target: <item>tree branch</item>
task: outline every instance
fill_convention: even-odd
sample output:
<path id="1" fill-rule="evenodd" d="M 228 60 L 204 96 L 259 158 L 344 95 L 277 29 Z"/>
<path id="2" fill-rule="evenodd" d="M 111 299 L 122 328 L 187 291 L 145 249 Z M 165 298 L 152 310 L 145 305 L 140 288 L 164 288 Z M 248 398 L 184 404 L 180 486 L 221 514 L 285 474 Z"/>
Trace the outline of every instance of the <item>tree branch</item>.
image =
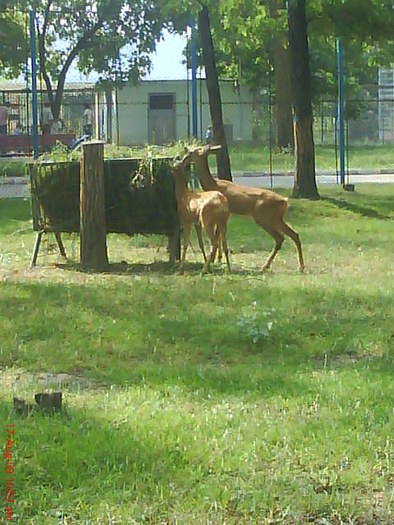
<path id="1" fill-rule="evenodd" d="M 36 24 L 38 38 L 39 50 L 39 58 L 40 72 L 43 76 L 47 89 L 48 98 L 52 107 L 53 101 L 53 92 L 51 80 L 47 72 L 45 64 L 45 38 L 48 25 L 50 10 L 53 0 L 48 0 L 45 10 L 44 21 L 42 31 L 41 33 L 38 20 L 38 18 Z"/>
<path id="2" fill-rule="evenodd" d="M 88 47 L 89 41 L 96 33 L 99 30 L 103 23 L 103 21 L 99 18 L 97 22 L 93 25 L 89 31 L 87 31 L 70 52 L 67 58 L 59 75 L 57 87 L 56 91 L 55 104 L 55 111 L 58 113 L 60 110 L 60 104 L 62 97 L 65 82 L 67 73 L 71 65 L 74 60 L 78 55 L 80 51 Z"/>

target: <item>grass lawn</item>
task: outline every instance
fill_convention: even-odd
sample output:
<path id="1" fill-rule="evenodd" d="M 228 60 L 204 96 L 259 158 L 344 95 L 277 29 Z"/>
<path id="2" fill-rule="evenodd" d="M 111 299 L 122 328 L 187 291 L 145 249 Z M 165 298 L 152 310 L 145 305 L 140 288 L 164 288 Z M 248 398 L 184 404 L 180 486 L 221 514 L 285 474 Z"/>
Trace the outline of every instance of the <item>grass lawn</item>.
<path id="1" fill-rule="evenodd" d="M 337 188 L 321 188 L 321 201 L 291 200 L 287 218 L 302 238 L 307 271 L 299 275 L 295 245 L 287 239 L 267 275 L 259 271 L 272 246 L 272 239 L 247 218 L 231 217 L 228 234 L 233 272 L 227 275 L 224 264 L 205 277 L 199 277 L 202 260 L 194 237 L 183 277 L 167 267 L 166 241 L 159 237 L 108 236 L 110 271 L 104 274 L 83 273 L 78 270 L 79 241 L 76 236 L 63 236 L 69 261 L 60 261 L 50 235 L 44 241 L 36 270 L 28 269 L 36 235 L 31 230 L 29 202 L 18 200 L 0 200 L 0 408 L 3 450 L 6 443 L 5 423 L 15 425 L 15 442 L 12 448 L 15 491 L 12 522 L 25 525 L 125 524 L 234 525 L 244 524 L 387 525 L 394 520 L 393 503 L 393 307 L 394 185 L 371 186 L 358 185 L 355 193 L 346 193 Z M 34 393 L 62 388 L 64 411 L 52 417 L 36 412 L 24 417 L 12 411 L 12 395 L 32 401 Z M 0 468 L 0 485 L 11 476 Z"/>
<path id="2" fill-rule="evenodd" d="M 379 145 L 350 145 L 349 150 L 349 169 L 359 169 L 378 170 L 385 169 L 394 172 L 394 144 L 381 144 Z M 231 167 L 234 172 L 269 172 L 270 160 L 270 153 L 267 145 L 254 143 L 234 144 L 229 148 Z M 335 154 L 335 148 L 331 145 L 315 145 L 316 158 L 316 172 L 336 171 Z M 25 161 L 17 158 L 0 158 L 0 177 L 25 176 Z M 283 153 L 272 151 L 272 168 L 274 173 L 294 171 L 294 155 L 290 153 Z M 106 145 L 106 155 L 113 158 L 117 157 L 139 155 L 143 156 L 146 152 L 146 148 L 130 148 L 124 147 L 118 148 L 114 146 Z M 155 148 L 166 155 L 173 156 L 179 151 L 179 144 L 171 148 Z M 66 160 L 66 155 L 63 148 L 57 154 L 60 160 Z M 215 160 L 211 156 L 210 161 L 211 167 L 216 170 Z"/>
<path id="3" fill-rule="evenodd" d="M 394 144 L 383 144 L 381 145 L 360 146 L 354 145 L 349 147 L 349 169 L 360 169 L 379 170 L 383 168 L 394 171 Z M 269 149 L 267 146 L 254 144 L 243 144 L 241 145 L 233 145 L 230 149 L 230 157 L 232 170 L 245 172 L 262 171 L 269 172 Z M 335 150 L 334 146 L 324 145 L 316 145 L 316 168 L 317 172 L 326 171 L 336 172 L 335 154 Z M 281 172 L 294 171 L 294 158 L 293 154 L 287 153 L 280 153 L 273 152 L 272 159 L 272 166 L 273 172 Z"/>

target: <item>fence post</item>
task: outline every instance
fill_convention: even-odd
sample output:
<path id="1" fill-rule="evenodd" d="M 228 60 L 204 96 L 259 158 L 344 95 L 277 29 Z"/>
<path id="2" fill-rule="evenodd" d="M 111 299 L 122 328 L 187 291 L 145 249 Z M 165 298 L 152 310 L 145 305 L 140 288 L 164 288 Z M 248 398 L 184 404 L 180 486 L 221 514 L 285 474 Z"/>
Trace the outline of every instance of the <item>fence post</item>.
<path id="1" fill-rule="evenodd" d="M 344 114 L 344 63 L 343 48 L 342 43 L 340 39 L 337 40 L 337 51 L 338 59 L 337 57 L 338 67 L 338 108 L 339 130 L 339 138 L 340 160 L 340 180 L 342 185 L 346 184 L 345 183 L 345 137 Z"/>
<path id="2" fill-rule="evenodd" d="M 80 260 L 82 268 L 91 270 L 102 271 L 107 267 L 108 263 L 106 236 L 105 203 L 104 176 L 104 143 L 96 141 L 83 144 L 82 149 L 82 157 L 80 169 Z"/>

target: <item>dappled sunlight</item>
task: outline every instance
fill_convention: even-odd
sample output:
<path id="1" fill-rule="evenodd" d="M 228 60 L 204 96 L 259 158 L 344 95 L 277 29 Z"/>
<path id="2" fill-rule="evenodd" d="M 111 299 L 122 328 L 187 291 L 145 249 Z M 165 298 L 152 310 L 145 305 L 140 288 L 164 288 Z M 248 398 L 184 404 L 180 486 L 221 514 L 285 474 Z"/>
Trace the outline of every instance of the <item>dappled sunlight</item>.
<path id="1" fill-rule="evenodd" d="M 393 234 L 384 216 L 389 215 L 387 192 L 340 196 L 352 205 L 337 206 L 338 192 L 335 188 L 324 201 L 290 200 L 289 221 L 301 235 L 307 270 L 298 272 L 295 245 L 287 240 L 269 272 L 260 272 L 273 240 L 250 220 L 232 216 L 228 232 L 232 273 L 227 273 L 224 263 L 213 265 L 211 274 L 200 276 L 203 261 L 194 237 L 183 276 L 168 263 L 167 238 L 114 235 L 107 236 L 110 265 L 104 273 L 80 271 L 78 235 L 63 236 L 69 260 L 62 260 L 49 234 L 35 269 L 28 268 L 36 234 L 24 229 L 29 214 L 21 206 L 15 215 L 9 207 L 0 234 L 0 365 L 0 418 L 15 424 L 15 475 L 19 486 L 16 515 L 20 523 L 110 523 L 126 523 L 130 516 L 152 523 L 257 523 L 269 512 L 282 523 L 306 523 L 312 516 L 337 522 L 338 512 L 345 521 L 389 523 L 390 515 L 389 439 L 392 390 Z M 36 392 L 62 390 L 63 409 L 52 417 L 36 409 L 23 416 L 12 410 L 13 395 L 33 404 Z"/>

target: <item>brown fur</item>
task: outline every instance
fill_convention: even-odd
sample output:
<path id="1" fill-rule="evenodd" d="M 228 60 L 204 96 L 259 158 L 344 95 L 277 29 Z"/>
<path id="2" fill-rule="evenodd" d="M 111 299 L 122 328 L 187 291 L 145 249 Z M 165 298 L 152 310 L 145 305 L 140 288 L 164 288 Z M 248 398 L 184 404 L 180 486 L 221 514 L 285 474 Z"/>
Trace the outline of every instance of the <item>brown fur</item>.
<path id="1" fill-rule="evenodd" d="M 213 262 L 220 243 L 225 254 L 228 269 L 230 272 L 230 264 L 228 255 L 227 240 L 227 225 L 230 215 L 228 203 L 226 197 L 218 191 L 196 192 L 188 190 L 187 183 L 184 171 L 184 164 L 178 161 L 174 166 L 173 171 L 173 175 L 175 179 L 175 189 L 178 212 L 183 228 L 184 241 L 180 266 L 180 270 L 183 270 L 187 249 L 189 242 L 192 225 L 195 225 L 201 250 L 203 254 L 205 262 L 202 273 L 208 271 L 211 262 Z M 211 245 L 209 259 L 206 258 L 201 231 L 203 226 L 210 240 Z"/>
<path id="2" fill-rule="evenodd" d="M 194 160 L 202 187 L 206 191 L 220 191 L 227 199 L 230 212 L 239 215 L 251 216 L 255 222 L 274 238 L 275 246 L 263 267 L 263 271 L 269 268 L 272 262 L 282 245 L 285 235 L 289 236 L 296 245 L 298 254 L 300 272 L 304 270 L 304 263 L 301 243 L 298 233 L 291 228 L 284 220 L 288 204 L 287 199 L 272 191 L 258 188 L 242 186 L 229 181 L 214 179 L 209 169 L 208 160 L 208 155 L 218 151 L 222 146 L 204 146 L 189 150 L 185 158 Z"/>

